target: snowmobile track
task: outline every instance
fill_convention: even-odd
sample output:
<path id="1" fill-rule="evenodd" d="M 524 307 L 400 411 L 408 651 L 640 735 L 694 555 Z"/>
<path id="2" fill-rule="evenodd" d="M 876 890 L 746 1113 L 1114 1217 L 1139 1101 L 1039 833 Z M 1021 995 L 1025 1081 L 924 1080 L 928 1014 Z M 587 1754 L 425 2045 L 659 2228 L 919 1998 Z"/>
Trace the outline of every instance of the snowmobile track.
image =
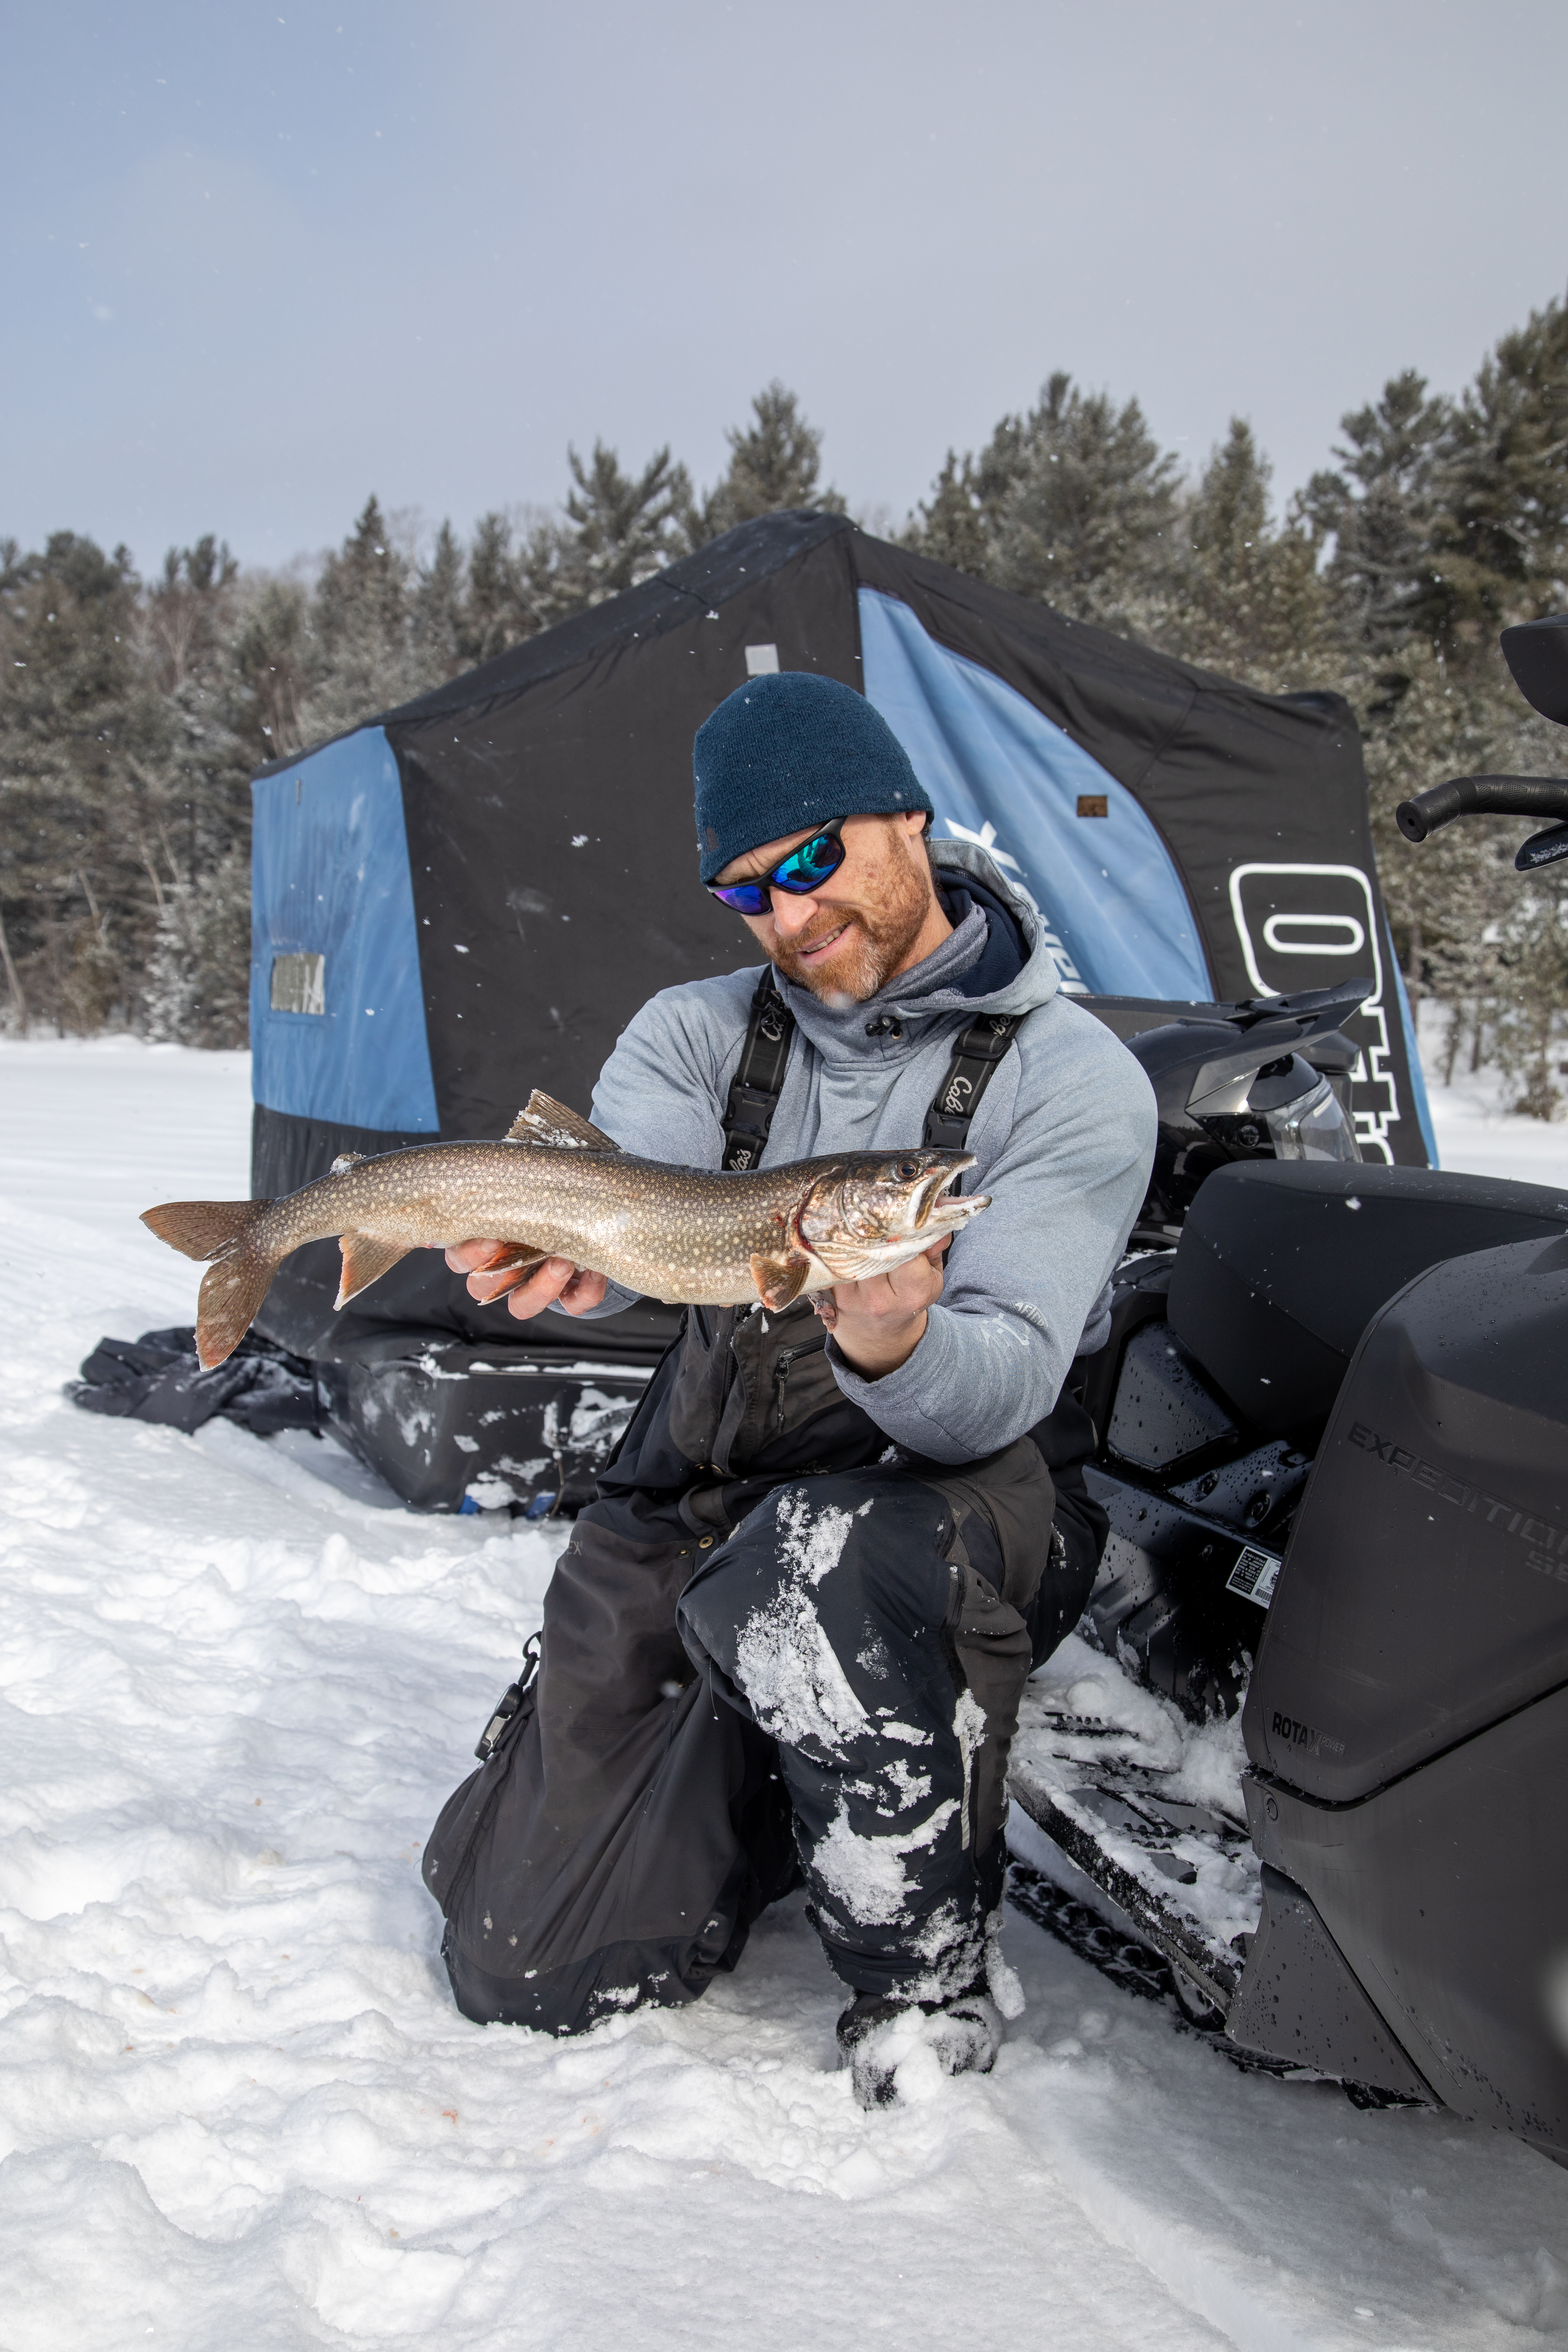
<path id="1" fill-rule="evenodd" d="M 1226 2038 L 1223 2020 L 1211 2011 L 1206 2020 L 1194 2015 L 1184 1999 L 1173 1969 L 1162 1954 L 1128 1933 L 1112 1928 L 1103 1917 L 1027 1864 L 1013 1860 L 1007 1873 L 1006 1895 L 1015 1907 L 1126 1993 L 1167 2005 L 1174 2031 L 1197 2033 L 1240 2070 L 1302 2084 L 1323 2084 L 1342 2092 L 1354 2107 L 1369 2111 L 1426 2103 L 1299 2068 L 1242 2050 Z"/>

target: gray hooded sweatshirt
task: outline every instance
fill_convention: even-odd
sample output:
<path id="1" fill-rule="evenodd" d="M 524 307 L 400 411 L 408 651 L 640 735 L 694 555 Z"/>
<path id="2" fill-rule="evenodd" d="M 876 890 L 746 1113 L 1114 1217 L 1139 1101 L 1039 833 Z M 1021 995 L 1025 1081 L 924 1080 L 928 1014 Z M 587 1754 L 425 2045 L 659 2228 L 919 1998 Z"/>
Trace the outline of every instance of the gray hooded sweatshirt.
<path id="1" fill-rule="evenodd" d="M 779 974 L 780 990 L 797 1024 L 763 1165 L 839 1150 L 895 1150 L 917 1143 L 959 1033 L 981 1013 L 1026 1015 L 983 1098 L 968 1137 L 978 1163 L 963 1188 L 991 1193 L 992 1204 L 953 1240 L 942 1294 L 921 1341 L 903 1366 L 872 1381 L 858 1376 L 830 1340 L 827 1349 L 840 1390 L 896 1442 L 942 1463 L 969 1461 L 1004 1447 L 1049 1413 L 1081 1339 L 1099 1340 L 1097 1307 L 1145 1194 L 1157 1124 L 1152 1089 L 1139 1064 L 1104 1025 L 1061 993 L 1034 902 L 976 846 L 942 842 L 932 855 L 958 885 L 970 875 L 1011 910 L 1026 944 L 1022 970 L 994 992 L 965 995 L 958 985 L 987 950 L 990 919 L 977 902 L 934 953 L 867 1002 L 833 1010 Z M 722 1116 L 742 1051 L 760 965 L 661 991 L 632 1020 L 605 1064 L 594 1096 L 592 1118 L 624 1149 L 647 1158 L 718 1170 L 723 1149 Z M 632 1295 L 613 1286 L 598 1314 L 619 1312 Z M 889 1015 L 902 1034 L 867 1033 Z"/>

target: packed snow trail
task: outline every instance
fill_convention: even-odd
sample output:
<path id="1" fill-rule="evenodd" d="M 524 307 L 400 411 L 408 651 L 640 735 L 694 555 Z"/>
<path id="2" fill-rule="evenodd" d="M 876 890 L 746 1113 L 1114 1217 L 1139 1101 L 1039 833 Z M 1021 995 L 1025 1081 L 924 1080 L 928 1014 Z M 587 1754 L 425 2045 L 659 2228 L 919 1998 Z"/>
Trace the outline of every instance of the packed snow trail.
<path id="1" fill-rule="evenodd" d="M 906 2108 L 867 2116 L 833 2065 L 837 1989 L 795 1900 L 761 1922 L 740 1968 L 692 2009 L 614 2020 L 575 2043 L 466 2023 L 450 2006 L 418 1849 L 536 1620 L 559 1535 L 406 1513 L 333 1446 L 297 1434 L 264 1444 L 221 1423 L 195 1437 L 79 1414 L 58 1391 L 95 1339 L 190 1319 L 196 1276 L 135 1222 L 151 1201 L 247 1191 L 246 1059 L 121 1045 L 0 1045 L 0 2344 L 9 2352 L 94 2352 L 154 2341 L 206 2352 L 389 2343 L 456 2352 L 536 2347 L 1491 2347 L 1568 2330 L 1568 2176 L 1521 2146 L 1426 2111 L 1356 2112 L 1338 2092 L 1244 2076 L 1154 2004 L 1125 1997 L 1016 1914 L 1005 1937 L 1030 2000 L 989 2080 L 916 2080 Z"/>

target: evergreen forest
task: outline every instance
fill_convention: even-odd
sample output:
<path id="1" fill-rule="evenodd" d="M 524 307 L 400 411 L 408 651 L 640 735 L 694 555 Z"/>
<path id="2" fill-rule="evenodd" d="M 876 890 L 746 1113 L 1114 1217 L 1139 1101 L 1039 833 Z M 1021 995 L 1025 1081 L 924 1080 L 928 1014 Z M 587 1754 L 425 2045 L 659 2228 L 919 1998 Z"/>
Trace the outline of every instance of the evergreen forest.
<path id="1" fill-rule="evenodd" d="M 1194 475 L 1158 445 L 1140 406 L 1053 373 L 1028 412 L 1002 418 L 983 449 L 947 453 L 926 499 L 897 534 L 907 545 L 1013 591 L 1271 692 L 1330 688 L 1349 698 L 1363 737 L 1381 877 L 1412 999 L 1432 993 L 1451 1008 L 1437 1076 L 1496 1061 L 1520 1109 L 1546 1119 L 1563 1111 L 1568 1071 L 1568 881 L 1513 873 L 1514 823 L 1454 826 L 1413 856 L 1394 830 L 1395 803 L 1424 785 L 1458 772 L 1562 772 L 1556 731 L 1527 711 L 1497 652 L 1503 625 L 1568 608 L 1568 303 L 1553 302 L 1501 340 L 1458 397 L 1437 394 L 1412 369 L 1347 416 L 1326 466 L 1279 510 L 1266 455 L 1239 417 Z M 447 521 L 431 537 L 370 499 L 338 550 L 277 574 L 241 568 L 215 533 L 140 577 L 129 552 L 62 530 L 35 552 L 0 538 L 0 1022 L 13 1033 L 120 1029 L 205 1046 L 243 1045 L 247 1031 L 249 779 L 259 765 L 335 734 L 646 578 L 742 520 L 784 508 L 847 508 L 823 478 L 820 439 L 794 394 L 775 381 L 731 435 L 728 470 L 704 493 L 667 448 L 630 473 L 612 447 L 568 452 L 569 486 L 557 511 L 492 510 L 462 540 Z"/>

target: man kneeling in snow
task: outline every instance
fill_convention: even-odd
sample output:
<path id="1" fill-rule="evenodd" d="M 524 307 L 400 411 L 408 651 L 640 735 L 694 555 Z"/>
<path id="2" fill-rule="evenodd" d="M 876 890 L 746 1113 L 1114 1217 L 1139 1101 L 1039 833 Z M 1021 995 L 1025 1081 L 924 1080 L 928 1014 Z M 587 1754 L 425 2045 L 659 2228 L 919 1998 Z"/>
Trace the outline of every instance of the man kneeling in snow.
<path id="1" fill-rule="evenodd" d="M 492 1727 L 489 1759 L 447 1805 L 426 1854 L 426 1877 L 448 1917 L 444 1950 L 458 2002 L 468 2016 L 575 2032 L 616 2008 L 691 2000 L 738 1958 L 752 1919 L 805 1876 L 812 1923 L 852 1998 L 837 2027 L 863 2104 L 891 2100 L 902 2056 L 922 2044 L 951 2072 L 989 2068 L 1017 1992 L 993 1941 L 1003 1889 L 1006 1757 L 1025 1680 L 1079 1618 L 1105 1533 L 1079 1467 L 1093 1439 L 1082 1409 L 1058 1395 L 1075 1352 L 1104 1339 L 1102 1294 L 1142 1197 L 1152 1154 L 1154 1103 L 1138 1064 L 1100 1023 L 1061 995 L 1034 904 L 976 847 L 925 840 L 932 807 L 892 731 L 860 694 L 815 674 L 755 678 L 719 707 L 695 740 L 701 881 L 742 915 L 769 964 L 661 992 L 625 1031 L 598 1081 L 592 1118 L 627 1151 L 716 1171 L 852 1150 L 962 1144 L 993 1204 L 951 1246 L 783 1310 L 692 1308 L 574 1532 L 547 1592 L 538 1674 Z M 523 1275 L 482 1271 L 500 1246 L 478 1240 L 448 1254 L 478 1299 L 509 1296 L 512 1315 L 616 1313 L 628 1297 L 560 1259 Z"/>

